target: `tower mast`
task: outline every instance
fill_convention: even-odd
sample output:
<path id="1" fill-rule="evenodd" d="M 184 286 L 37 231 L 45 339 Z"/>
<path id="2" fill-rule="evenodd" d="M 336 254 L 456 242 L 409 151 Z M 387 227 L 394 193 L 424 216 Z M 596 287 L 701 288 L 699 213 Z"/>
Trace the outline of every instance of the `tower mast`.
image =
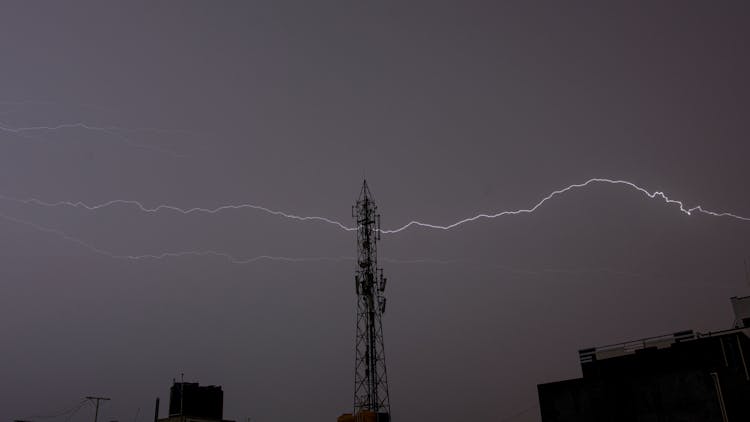
<path id="1" fill-rule="evenodd" d="M 377 265 L 377 243 L 380 238 L 380 217 L 366 181 L 364 181 L 359 197 L 353 209 L 353 216 L 356 220 L 357 228 L 357 266 L 355 274 L 355 285 L 357 297 L 357 309 L 355 351 L 354 415 L 364 412 L 374 412 L 378 421 L 390 421 L 390 407 L 381 317 L 385 311 L 386 299 L 384 295 L 386 280 L 383 276 L 383 271 Z"/>

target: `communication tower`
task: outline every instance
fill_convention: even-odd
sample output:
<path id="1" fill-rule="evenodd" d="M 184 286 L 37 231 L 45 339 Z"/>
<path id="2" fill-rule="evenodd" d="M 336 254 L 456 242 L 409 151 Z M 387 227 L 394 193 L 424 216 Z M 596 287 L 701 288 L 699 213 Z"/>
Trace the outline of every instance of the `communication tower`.
<path id="1" fill-rule="evenodd" d="M 359 197 L 353 209 L 353 216 L 356 220 L 357 264 L 355 275 L 355 286 L 357 297 L 357 305 L 355 357 L 354 414 L 357 418 L 382 422 L 390 422 L 390 406 L 383 337 L 382 316 L 385 312 L 386 300 L 384 294 L 386 279 L 377 264 L 377 243 L 380 239 L 380 216 L 366 181 L 364 181 Z"/>

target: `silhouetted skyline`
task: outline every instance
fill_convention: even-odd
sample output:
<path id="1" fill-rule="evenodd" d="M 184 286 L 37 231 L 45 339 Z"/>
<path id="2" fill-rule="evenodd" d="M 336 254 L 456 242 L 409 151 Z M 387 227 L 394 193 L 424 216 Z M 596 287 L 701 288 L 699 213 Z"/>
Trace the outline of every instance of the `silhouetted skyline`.
<path id="1" fill-rule="evenodd" d="M 115 3 L 9 1 L 0 12 L 0 50 L 4 55 L 0 85 L 0 243 L 0 378 L 3 382 L 0 420 L 31 419 L 71 408 L 92 393 L 112 398 L 100 408 L 100 420 L 149 420 L 155 398 L 177 376 L 224 388 L 224 417 L 238 421 L 331 420 L 351 407 L 356 300 L 353 283 L 355 234 L 321 220 L 301 221 L 250 208 L 223 210 L 219 213 L 142 212 L 132 203 L 92 210 L 69 206 L 47 207 L 8 198 L 102 204 L 115 199 L 139 201 L 145 207 L 214 208 L 229 204 L 252 204 L 298 216 L 320 216 L 352 227 L 351 207 L 365 177 L 376 197 L 384 229 L 399 228 L 413 220 L 444 226 L 478 214 L 530 208 L 553 191 L 596 178 L 622 180 L 708 210 L 749 217 L 750 102 L 749 5 L 739 2 L 632 2 L 529 5 L 525 2 L 381 2 L 366 4 L 291 1 Z M 501 418 L 518 414 L 516 421 L 539 421 L 536 384 L 580 376 L 576 349 L 692 328 L 705 331 L 724 328 L 733 320 L 726 299 L 750 293 L 742 262 L 750 253 L 750 221 L 679 212 L 680 208 L 626 186 L 596 183 L 558 195 L 531 214 L 477 221 L 449 231 L 414 228 L 383 237 L 378 250 L 380 264 L 388 275 L 388 312 L 383 318 L 391 408 L 396 420 Z M 114 259 L 109 256 L 157 255 L 182 251 L 213 251 L 154 259 Z M 228 258 L 275 257 L 234 264 Z M 91 420 L 84 407 L 70 422 Z"/>

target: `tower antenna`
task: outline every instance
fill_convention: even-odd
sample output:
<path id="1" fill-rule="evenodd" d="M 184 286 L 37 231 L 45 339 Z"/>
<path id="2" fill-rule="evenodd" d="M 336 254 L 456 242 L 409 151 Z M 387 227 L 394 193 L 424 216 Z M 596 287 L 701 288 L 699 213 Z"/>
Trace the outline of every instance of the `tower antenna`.
<path id="1" fill-rule="evenodd" d="M 377 244 L 380 239 L 380 216 L 366 181 L 364 180 L 360 194 L 353 209 L 353 216 L 356 220 L 357 264 L 355 275 L 355 286 L 357 297 L 357 307 L 355 352 L 354 414 L 374 413 L 376 422 L 390 422 L 390 408 L 381 316 L 385 313 L 386 299 L 384 295 L 386 279 L 377 264 Z"/>

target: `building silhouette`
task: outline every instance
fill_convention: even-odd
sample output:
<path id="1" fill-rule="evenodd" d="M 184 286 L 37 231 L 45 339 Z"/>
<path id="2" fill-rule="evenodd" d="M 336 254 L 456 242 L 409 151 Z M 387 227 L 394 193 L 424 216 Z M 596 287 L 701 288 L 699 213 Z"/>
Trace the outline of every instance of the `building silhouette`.
<path id="1" fill-rule="evenodd" d="M 734 328 L 718 332 L 700 333 L 689 330 L 658 337 L 647 338 L 619 344 L 579 350 L 582 378 L 537 385 L 542 422 L 633 421 L 727 422 L 729 421 L 750 421 L 750 296 L 731 298 L 735 316 Z"/>
<path id="2" fill-rule="evenodd" d="M 201 386 L 197 383 L 173 382 L 170 392 L 168 415 L 166 418 L 158 419 L 159 406 L 159 402 L 157 398 L 155 422 L 232 422 L 223 419 L 223 391 L 221 386 Z"/>

